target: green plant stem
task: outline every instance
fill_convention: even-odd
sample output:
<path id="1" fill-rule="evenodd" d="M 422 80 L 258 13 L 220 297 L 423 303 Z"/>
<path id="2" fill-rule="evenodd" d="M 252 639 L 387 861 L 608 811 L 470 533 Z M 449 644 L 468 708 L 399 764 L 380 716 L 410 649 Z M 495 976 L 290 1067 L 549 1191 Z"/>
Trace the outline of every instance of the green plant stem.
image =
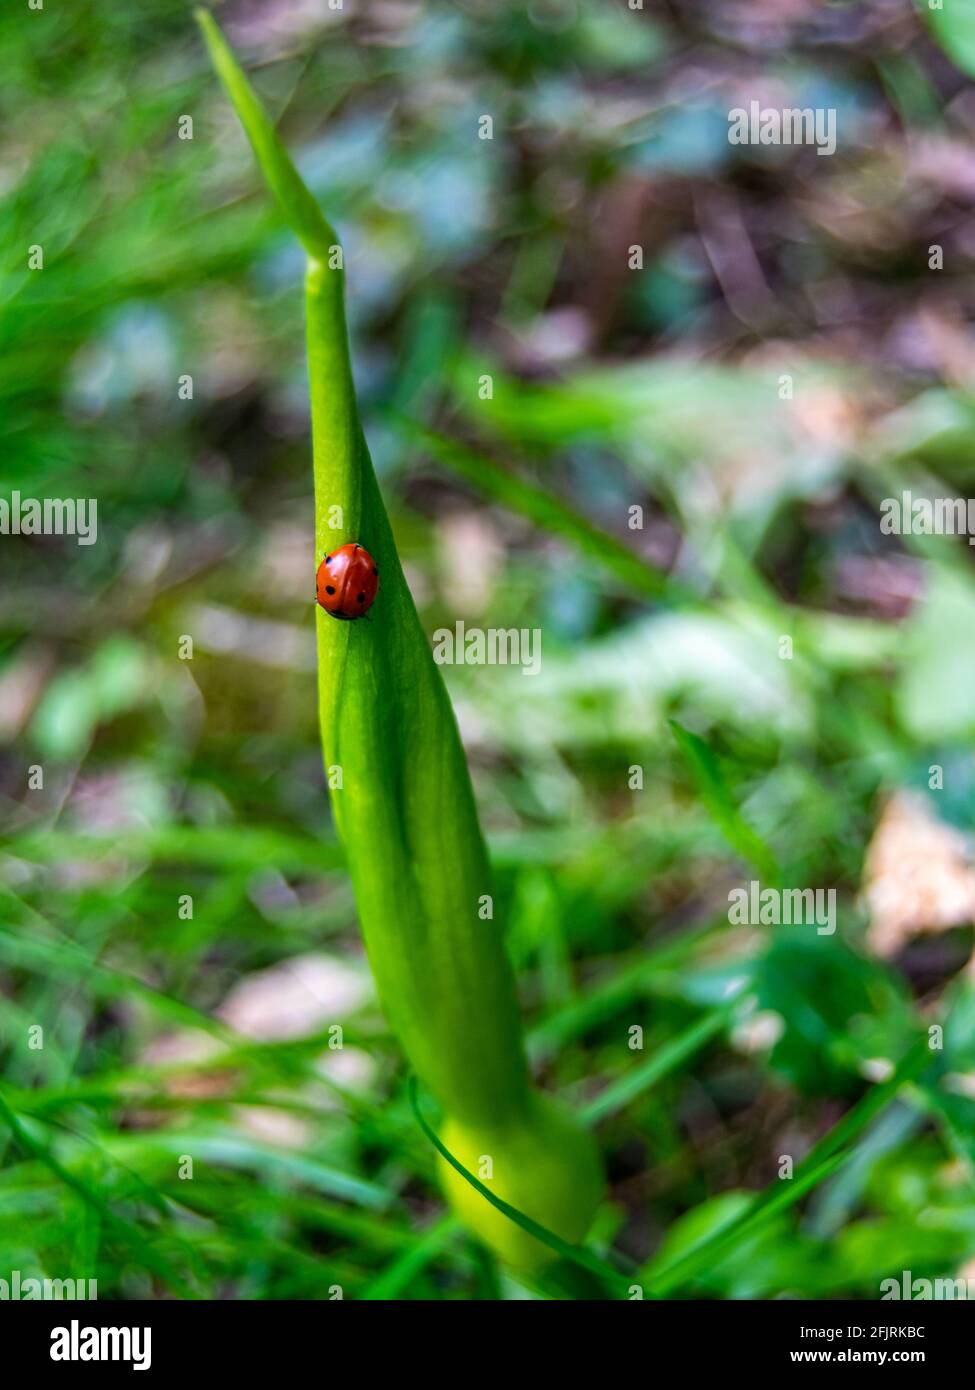
<path id="1" fill-rule="evenodd" d="M 380 598 L 368 623 L 342 624 L 317 610 L 321 737 L 326 768 L 341 769 L 342 787 L 332 793 L 334 815 L 346 851 L 364 936 L 383 1003 L 409 1057 L 449 1114 L 475 1124 L 505 1123 L 528 1106 L 528 1078 L 513 980 L 496 923 L 478 918 L 479 903 L 490 894 L 490 875 L 466 764 L 450 703 L 405 581 L 360 424 L 351 371 L 339 240 L 298 176 L 213 20 L 205 11 L 199 16 L 214 59 L 270 187 L 308 256 L 306 279 L 307 346 L 312 418 L 317 555 L 359 539 L 377 560 L 381 578 Z"/>
<path id="2" fill-rule="evenodd" d="M 408 590 L 361 426 L 352 378 L 344 308 L 343 259 L 337 237 L 306 189 L 211 16 L 199 14 L 210 52 L 280 209 L 306 250 L 307 344 L 314 460 L 316 560 L 347 542 L 361 543 L 377 562 L 381 589 L 367 621 L 339 622 L 317 608 L 320 728 L 333 810 L 352 880 L 362 931 L 384 1009 L 416 1071 L 444 1108 L 451 1145 L 475 1166 L 486 1154 L 497 1167 L 497 1185 L 544 1224 L 559 1226 L 574 1240 L 587 1226 L 601 1189 L 598 1165 L 589 1135 L 530 1086 L 514 980 L 493 906 L 490 872 L 466 762 L 450 700 Z M 529 1264 L 548 1252 L 482 1202 L 448 1169 L 440 1170 L 447 1190 L 462 1216 L 504 1255 Z"/>

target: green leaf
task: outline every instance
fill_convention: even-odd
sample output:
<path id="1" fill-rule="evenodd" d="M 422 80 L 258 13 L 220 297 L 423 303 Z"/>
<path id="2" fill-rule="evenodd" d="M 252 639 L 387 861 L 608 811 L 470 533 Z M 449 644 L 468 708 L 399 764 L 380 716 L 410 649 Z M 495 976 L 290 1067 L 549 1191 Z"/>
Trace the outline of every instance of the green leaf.
<path id="1" fill-rule="evenodd" d="M 333 811 L 346 852 L 365 941 L 385 1009 L 415 1067 L 449 1113 L 492 1122 L 519 1108 L 528 1088 L 513 981 L 498 927 L 479 917 L 479 902 L 492 891 L 486 852 L 477 820 L 469 774 L 450 701 L 407 587 L 360 423 L 350 367 L 336 235 L 317 208 L 210 15 L 201 11 L 200 20 L 216 66 L 283 214 L 307 251 L 307 343 L 312 412 L 317 556 L 357 540 L 376 558 L 381 587 L 368 621 L 341 623 L 317 609 L 320 721 L 325 766 L 342 770 L 342 787 L 332 792 Z M 316 557 L 309 556 L 310 592 Z"/>
<path id="2" fill-rule="evenodd" d="M 332 247 L 338 246 L 338 238 L 295 169 L 278 135 L 267 119 L 262 107 L 210 13 L 203 9 L 196 9 L 195 14 L 204 34 L 213 64 L 231 100 L 260 165 L 265 178 L 286 220 L 301 242 L 310 259 L 327 261 Z M 341 301 L 341 276 L 338 276 L 333 297 Z"/>
<path id="3" fill-rule="evenodd" d="M 774 1012 L 784 1020 L 785 1026 L 769 1057 L 770 1065 L 805 1095 L 843 1096 L 857 1091 L 862 1086 L 864 1059 L 890 1059 L 899 1056 L 912 1038 L 915 1024 L 912 1007 L 898 978 L 878 963 L 859 956 L 834 935 L 819 935 L 816 928 L 776 926 L 769 947 L 754 963 L 751 985 L 760 1010 Z"/>
<path id="4" fill-rule="evenodd" d="M 975 9 L 970 0 L 943 0 L 943 7 L 938 9 L 931 8 L 926 0 L 918 0 L 919 7 L 926 18 L 940 46 L 957 67 L 971 77 L 975 78 Z"/>
<path id="5" fill-rule="evenodd" d="M 405 581 L 362 429 L 352 380 L 344 309 L 343 264 L 338 240 L 300 178 L 212 18 L 199 14 L 212 57 L 282 212 L 308 253 L 306 281 L 307 344 L 312 420 L 317 555 L 357 541 L 376 559 L 380 591 L 367 621 L 339 622 L 316 608 L 321 738 L 335 818 L 345 851 L 367 949 L 383 1006 L 414 1068 L 442 1104 L 456 1144 L 496 1154 L 506 1175 L 499 1188 L 520 1194 L 569 1233 L 588 1224 L 599 1198 L 602 1177 L 589 1134 L 531 1089 L 514 983 L 499 924 L 493 920 L 491 878 L 465 757 L 449 698 Z M 481 1203 L 469 1207 L 469 1191 L 445 1170 L 447 1192 L 471 1227 L 514 1263 L 534 1262 L 544 1252 Z M 309 590 L 316 567 L 309 556 Z"/>
<path id="6" fill-rule="evenodd" d="M 102 644 L 86 667 L 65 671 L 52 681 L 41 701 L 33 721 L 32 733 L 44 755 L 57 759 L 67 759 L 79 756 L 87 746 L 99 725 L 134 707 L 150 693 L 152 686 L 149 666 L 142 648 L 128 639 L 115 637 Z"/>
<path id="7" fill-rule="evenodd" d="M 948 572 L 942 567 L 933 565 L 925 598 L 901 630 L 901 667 L 894 690 L 897 712 L 906 729 L 919 741 L 968 739 L 975 730 L 975 649 L 966 641 L 946 641 L 946 634 L 970 632 L 975 621 L 975 588 L 965 575 Z"/>

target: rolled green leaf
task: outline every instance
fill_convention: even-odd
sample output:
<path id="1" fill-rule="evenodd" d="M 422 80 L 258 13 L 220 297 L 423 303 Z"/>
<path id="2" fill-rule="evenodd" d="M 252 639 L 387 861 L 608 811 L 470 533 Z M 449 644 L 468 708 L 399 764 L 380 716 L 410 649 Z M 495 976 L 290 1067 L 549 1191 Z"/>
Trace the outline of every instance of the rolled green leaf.
<path id="1" fill-rule="evenodd" d="M 211 55 L 283 215 L 306 250 L 307 347 L 312 411 L 317 556 L 358 541 L 374 556 L 380 573 L 380 592 L 367 621 L 338 622 L 316 609 L 321 736 L 335 819 L 344 844 L 365 943 L 384 1009 L 414 1068 L 446 1112 L 441 1139 L 461 1163 L 491 1182 L 498 1197 L 570 1242 L 585 1235 L 603 1186 L 593 1140 L 564 1109 L 532 1088 L 526 1064 L 514 980 L 492 904 L 490 872 L 465 758 L 449 698 L 405 581 L 360 422 L 350 367 L 340 244 L 296 170 L 210 14 L 197 12 Z M 460 1216 L 507 1260 L 530 1268 L 551 1259 L 551 1252 L 488 1202 L 443 1161 L 443 1187 Z"/>

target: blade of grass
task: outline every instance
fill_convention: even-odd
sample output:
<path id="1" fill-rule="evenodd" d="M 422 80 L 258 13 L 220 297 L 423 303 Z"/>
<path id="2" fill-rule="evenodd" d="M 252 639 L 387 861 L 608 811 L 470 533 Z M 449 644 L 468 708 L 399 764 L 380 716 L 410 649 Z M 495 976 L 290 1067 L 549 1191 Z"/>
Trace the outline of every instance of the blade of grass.
<path id="1" fill-rule="evenodd" d="M 154 1133 L 117 1134 L 106 1139 L 103 1146 L 109 1158 L 127 1162 L 153 1160 L 171 1169 L 180 1154 L 190 1152 L 198 1159 L 225 1168 L 251 1171 L 263 1181 L 287 1181 L 374 1211 L 384 1210 L 392 1204 L 392 1194 L 383 1187 L 300 1154 L 286 1152 L 251 1139 L 231 1129 L 209 1132 L 199 1129 L 183 1132 L 167 1129 Z"/>
<path id="2" fill-rule="evenodd" d="M 407 432 L 441 463 L 463 478 L 484 494 L 551 533 L 561 536 L 629 587 L 649 598 L 657 598 L 664 594 L 674 598 L 682 594 L 679 583 L 668 579 L 633 551 L 546 490 L 522 479 L 481 452 L 460 444 L 418 423 L 397 417 Z M 699 602 L 701 597 L 688 592 L 687 596 Z"/>
<path id="3" fill-rule="evenodd" d="M 328 872 L 343 869 L 345 857 L 338 843 L 327 845 L 307 837 L 291 836 L 269 828 L 233 824 L 228 826 L 173 826 L 115 832 L 111 837 L 80 834 L 59 828 L 53 835 L 47 827 L 22 833 L 12 847 L 17 856 L 39 864 L 75 859 L 96 861 L 121 857 L 208 866 L 228 870 L 239 869 L 276 868 L 283 872 Z"/>
<path id="4" fill-rule="evenodd" d="M 142 1266 L 156 1275 L 171 1289 L 188 1299 L 196 1298 L 195 1294 L 169 1262 L 156 1251 L 137 1226 L 119 1217 L 93 1187 L 66 1168 L 43 1143 L 33 1137 L 19 1121 L 0 1090 L 0 1117 L 8 1128 L 16 1144 L 22 1151 L 48 1168 L 59 1181 L 73 1192 L 100 1217 L 134 1254 Z"/>
<path id="5" fill-rule="evenodd" d="M 581 1108 L 580 1117 L 584 1123 L 595 1125 L 625 1106 L 692 1056 L 725 1028 L 732 1013 L 732 1006 L 728 1005 L 709 1012 L 630 1072 L 618 1078 L 608 1086 L 592 1101 Z"/>
<path id="6" fill-rule="evenodd" d="M 780 881 L 781 875 L 775 855 L 762 839 L 746 822 L 731 793 L 716 754 L 705 741 L 673 720 L 668 720 L 669 726 L 686 761 L 706 807 L 731 848 L 746 862 L 757 869 L 761 877 L 767 884 L 774 885 Z"/>
<path id="7" fill-rule="evenodd" d="M 454 1240 L 460 1229 L 460 1224 L 453 1215 L 441 1219 L 401 1254 L 367 1286 L 360 1296 L 362 1300 L 375 1301 L 396 1298 L 409 1283 L 415 1277 Z"/>
<path id="8" fill-rule="evenodd" d="M 544 1060 L 572 1040 L 598 1026 L 633 998 L 638 998 L 649 992 L 655 978 L 665 981 L 694 958 L 697 951 L 726 927 L 727 917 L 684 930 L 652 948 L 641 950 L 637 959 L 631 964 L 615 968 L 589 990 L 556 1012 L 536 1023 L 529 1035 L 529 1049 L 533 1062 Z"/>
<path id="9" fill-rule="evenodd" d="M 796 1170 L 791 1181 L 779 1181 L 759 1194 L 734 1220 L 683 1253 L 679 1259 L 650 1275 L 650 1291 L 653 1297 L 664 1297 L 690 1284 L 698 1273 L 722 1254 L 730 1245 L 750 1236 L 840 1169 L 857 1150 L 844 1147 L 897 1097 L 932 1060 L 925 1040 L 919 1040 L 908 1052 L 889 1080 L 873 1088 L 817 1143 Z"/>
<path id="10" fill-rule="evenodd" d="M 587 1270 L 618 1294 L 622 1294 L 627 1281 L 625 1275 L 584 1247 L 571 1244 L 495 1194 L 460 1162 L 444 1144 L 424 1117 L 421 1109 L 416 1078 L 411 1076 L 409 1083 L 409 1100 L 419 1126 L 440 1155 L 477 1193 L 512 1222 L 558 1255 Z"/>

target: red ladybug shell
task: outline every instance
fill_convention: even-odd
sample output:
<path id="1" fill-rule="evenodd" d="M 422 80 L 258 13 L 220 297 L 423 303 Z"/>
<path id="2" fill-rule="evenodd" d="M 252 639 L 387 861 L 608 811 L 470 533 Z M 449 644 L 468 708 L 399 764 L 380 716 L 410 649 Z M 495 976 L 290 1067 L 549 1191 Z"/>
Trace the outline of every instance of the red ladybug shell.
<path id="1" fill-rule="evenodd" d="M 316 586 L 316 598 L 319 605 L 333 617 L 343 620 L 354 620 L 363 616 L 373 604 L 379 588 L 378 570 L 372 557 L 359 543 L 349 543 L 324 557 L 317 571 Z"/>

